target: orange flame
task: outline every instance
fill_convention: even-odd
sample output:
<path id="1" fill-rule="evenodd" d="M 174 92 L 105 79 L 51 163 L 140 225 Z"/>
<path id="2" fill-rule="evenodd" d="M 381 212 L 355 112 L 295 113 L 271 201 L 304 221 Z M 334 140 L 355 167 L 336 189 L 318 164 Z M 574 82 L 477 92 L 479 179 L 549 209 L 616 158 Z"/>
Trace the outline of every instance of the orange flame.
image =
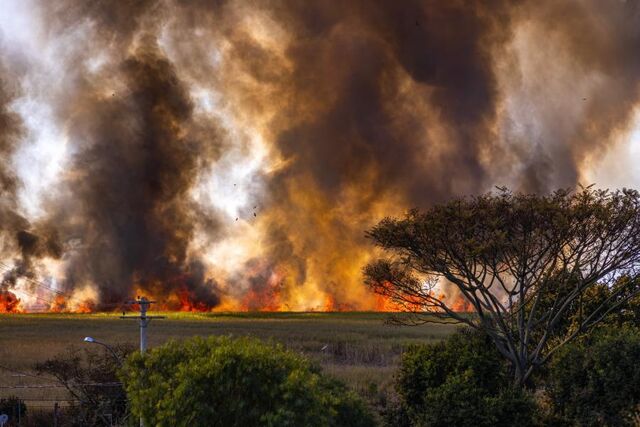
<path id="1" fill-rule="evenodd" d="M 21 313 L 25 311 L 21 307 L 21 303 L 20 299 L 15 296 L 16 295 L 9 291 L 0 291 L 0 313 Z"/>
<path id="2" fill-rule="evenodd" d="M 212 308 L 207 306 L 205 303 L 198 301 L 196 297 L 191 290 L 190 290 L 185 286 L 183 286 L 175 292 L 179 300 L 179 306 L 177 309 L 178 311 L 189 312 L 206 312 L 211 311 Z"/>
<path id="3" fill-rule="evenodd" d="M 56 313 L 58 313 L 63 312 L 67 310 L 67 305 L 66 300 L 63 296 L 59 295 L 54 298 L 54 300 L 49 307 L 49 311 Z"/>
<path id="4" fill-rule="evenodd" d="M 393 312 L 402 311 L 402 307 L 398 304 L 389 298 L 385 296 L 380 295 L 376 295 L 376 311 L 383 312 Z"/>
<path id="5" fill-rule="evenodd" d="M 282 304 L 280 297 L 283 285 L 283 276 L 274 270 L 267 281 L 261 286 L 254 286 L 245 294 L 241 301 L 241 306 L 243 311 L 265 311 L 270 312 L 277 311 L 281 311 L 286 308 Z"/>
<path id="6" fill-rule="evenodd" d="M 464 297 L 463 296 L 459 296 L 451 305 L 453 311 L 457 312 L 466 313 L 474 311 L 472 304 Z"/>
<path id="7" fill-rule="evenodd" d="M 86 299 L 78 303 L 72 303 L 71 305 L 63 295 L 57 295 L 49 307 L 49 311 L 55 313 L 91 313 L 96 311 L 96 306 L 95 302 L 89 299 Z"/>
<path id="8" fill-rule="evenodd" d="M 346 303 L 337 303 L 333 294 L 326 294 L 325 299 L 325 303 L 322 311 L 329 312 L 338 312 L 355 311 L 357 308 L 350 304 Z"/>

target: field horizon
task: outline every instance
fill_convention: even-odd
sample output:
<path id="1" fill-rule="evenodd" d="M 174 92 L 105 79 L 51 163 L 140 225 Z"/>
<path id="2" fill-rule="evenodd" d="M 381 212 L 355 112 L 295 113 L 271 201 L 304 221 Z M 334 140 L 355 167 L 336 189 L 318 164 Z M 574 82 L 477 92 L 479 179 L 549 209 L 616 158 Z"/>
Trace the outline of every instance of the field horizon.
<path id="1" fill-rule="evenodd" d="M 391 313 L 381 312 L 166 312 L 153 311 L 149 315 L 163 315 L 167 318 L 151 321 L 148 330 L 148 342 L 150 350 L 171 340 L 180 340 L 195 336 L 225 335 L 236 336 L 251 336 L 270 342 L 279 343 L 289 349 L 305 355 L 319 364 L 325 372 L 343 381 L 374 404 L 381 399 L 387 399 L 392 389 L 393 377 L 403 352 L 408 346 L 441 340 L 457 328 L 457 324 L 428 324 L 417 326 L 401 326 L 384 323 Z M 36 313 L 0 314 L 0 398 L 15 395 L 26 400 L 28 407 L 50 407 L 57 401 L 62 402 L 68 398 L 62 389 L 41 387 L 52 383 L 33 376 L 33 365 L 66 352 L 76 352 L 97 347 L 83 342 L 84 337 L 89 336 L 111 345 L 127 344 L 139 347 L 139 329 L 137 320 L 119 318 L 121 313 Z"/>

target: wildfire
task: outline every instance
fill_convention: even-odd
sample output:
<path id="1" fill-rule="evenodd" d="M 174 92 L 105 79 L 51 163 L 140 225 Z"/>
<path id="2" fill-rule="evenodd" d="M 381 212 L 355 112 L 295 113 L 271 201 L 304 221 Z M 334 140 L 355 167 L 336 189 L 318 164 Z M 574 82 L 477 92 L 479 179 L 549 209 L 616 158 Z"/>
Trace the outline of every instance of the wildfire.
<path id="1" fill-rule="evenodd" d="M 325 298 L 325 303 L 321 311 L 332 312 L 339 312 L 354 311 L 358 308 L 351 304 L 345 303 L 337 303 L 335 297 L 331 294 L 327 294 Z"/>
<path id="2" fill-rule="evenodd" d="M 176 291 L 176 295 L 179 302 L 179 306 L 177 307 L 177 311 L 188 312 L 204 312 L 211 311 L 212 307 L 207 306 L 204 302 L 198 301 L 196 297 L 193 292 L 188 289 L 187 287 L 183 286 Z"/>
<path id="3" fill-rule="evenodd" d="M 473 311 L 473 307 L 469 301 L 464 298 L 465 297 L 460 296 L 455 300 L 451 306 L 454 311 L 457 312 L 466 313 L 471 312 Z"/>
<path id="4" fill-rule="evenodd" d="M 68 300 L 65 296 L 61 295 L 57 295 L 48 307 L 48 311 L 54 313 L 91 313 L 96 311 L 96 305 L 94 301 L 90 299 L 74 300 Z"/>
<path id="5" fill-rule="evenodd" d="M 25 311 L 21 307 L 21 300 L 15 296 L 16 295 L 9 291 L 0 291 L 0 313 L 21 313 Z"/>
<path id="6" fill-rule="evenodd" d="M 376 311 L 385 312 L 393 312 L 400 311 L 403 309 L 399 305 L 387 297 L 380 295 L 376 295 Z"/>
<path id="7" fill-rule="evenodd" d="M 241 304 L 241 311 L 264 311 L 268 312 L 281 311 L 287 311 L 286 306 L 283 305 L 280 299 L 280 295 L 282 286 L 281 282 L 270 279 L 264 286 L 256 287 L 249 290 L 242 299 Z"/>

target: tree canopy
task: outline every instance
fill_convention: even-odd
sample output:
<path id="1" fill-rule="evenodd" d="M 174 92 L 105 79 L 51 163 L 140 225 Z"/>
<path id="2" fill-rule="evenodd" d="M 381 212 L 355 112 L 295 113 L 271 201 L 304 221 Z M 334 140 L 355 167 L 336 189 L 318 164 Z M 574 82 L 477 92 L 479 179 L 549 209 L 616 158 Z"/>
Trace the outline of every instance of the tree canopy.
<path id="1" fill-rule="evenodd" d="M 422 345 L 409 346 L 403 354 L 397 377 L 396 387 L 400 400 L 400 406 L 397 411 L 397 420 L 391 420 L 390 425 L 436 427 L 455 426 L 462 427 L 535 426 L 537 408 L 531 393 L 514 387 L 504 358 L 499 354 L 490 340 L 484 333 L 464 328 L 441 341 Z"/>
<path id="2" fill-rule="evenodd" d="M 639 291 L 638 281 L 634 279 L 640 265 L 640 194 L 633 190 L 608 191 L 586 187 L 577 191 L 559 190 L 549 195 L 515 194 L 503 188 L 497 192 L 474 197 L 459 198 L 421 212 L 413 209 L 402 219 L 386 218 L 366 233 L 388 256 L 365 266 L 365 280 L 373 289 L 414 314 L 411 321 L 420 322 L 449 318 L 485 332 L 491 337 L 499 352 L 512 363 L 515 382 L 523 386 L 534 370 L 563 345 L 619 309 Z M 457 312 L 442 291 L 447 286 L 454 286 L 473 309 L 473 315 Z M 583 295 L 599 286 L 606 288 L 606 296 L 594 304 L 582 304 Z M 571 313 L 574 321 L 567 325 L 566 320 Z"/>

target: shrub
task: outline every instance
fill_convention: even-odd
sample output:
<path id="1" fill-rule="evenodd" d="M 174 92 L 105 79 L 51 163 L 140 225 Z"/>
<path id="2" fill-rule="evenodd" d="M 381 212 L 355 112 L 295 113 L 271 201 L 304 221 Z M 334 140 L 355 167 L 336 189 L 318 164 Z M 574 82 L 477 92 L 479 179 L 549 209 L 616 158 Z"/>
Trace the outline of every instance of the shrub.
<path id="1" fill-rule="evenodd" d="M 71 397 L 79 403 L 65 410 L 70 425 L 93 426 L 109 426 L 114 423 L 121 424 L 128 418 L 128 408 L 125 392 L 117 377 L 117 372 L 119 368 L 119 361 L 133 352 L 134 347 L 128 344 L 117 344 L 112 347 L 118 359 L 111 352 L 104 348 L 86 347 L 81 350 L 73 347 L 67 351 L 45 361 L 35 364 L 34 369 L 39 374 L 55 378 L 60 385 L 64 387 Z"/>
<path id="2" fill-rule="evenodd" d="M 525 426 L 534 424 L 533 420 L 536 407 L 532 398 L 526 391 L 512 387 L 512 379 L 507 366 L 488 337 L 468 330 L 462 330 L 444 341 L 434 344 L 411 347 L 403 356 L 397 384 L 397 389 L 401 399 L 401 406 L 404 413 L 405 424 L 427 426 L 507 426 L 514 425 Z M 396 420 L 401 420 L 403 416 L 396 415 Z"/>
<path id="3" fill-rule="evenodd" d="M 8 416 L 10 420 L 17 420 L 25 417 L 27 410 L 26 404 L 19 397 L 15 396 L 6 397 L 0 398 L 0 414 L 4 414 Z"/>
<path id="4" fill-rule="evenodd" d="M 369 426 L 375 423 L 362 402 L 342 384 L 321 374 L 318 367 L 305 358 L 278 345 L 267 345 L 255 339 L 245 338 L 212 337 L 205 339 L 197 337 L 180 343 L 170 342 L 149 352 L 144 357 L 137 353 L 128 359 L 121 374 L 134 414 L 143 416 L 149 425 L 166 426 L 304 426 Z"/>
<path id="5" fill-rule="evenodd" d="M 554 414 L 572 424 L 587 426 L 604 425 L 635 425 L 632 417 L 636 415 L 640 399 L 638 392 L 640 388 L 640 332 L 634 328 L 619 328 L 607 327 L 562 348 L 553 359 L 549 368 L 546 391 Z"/>

